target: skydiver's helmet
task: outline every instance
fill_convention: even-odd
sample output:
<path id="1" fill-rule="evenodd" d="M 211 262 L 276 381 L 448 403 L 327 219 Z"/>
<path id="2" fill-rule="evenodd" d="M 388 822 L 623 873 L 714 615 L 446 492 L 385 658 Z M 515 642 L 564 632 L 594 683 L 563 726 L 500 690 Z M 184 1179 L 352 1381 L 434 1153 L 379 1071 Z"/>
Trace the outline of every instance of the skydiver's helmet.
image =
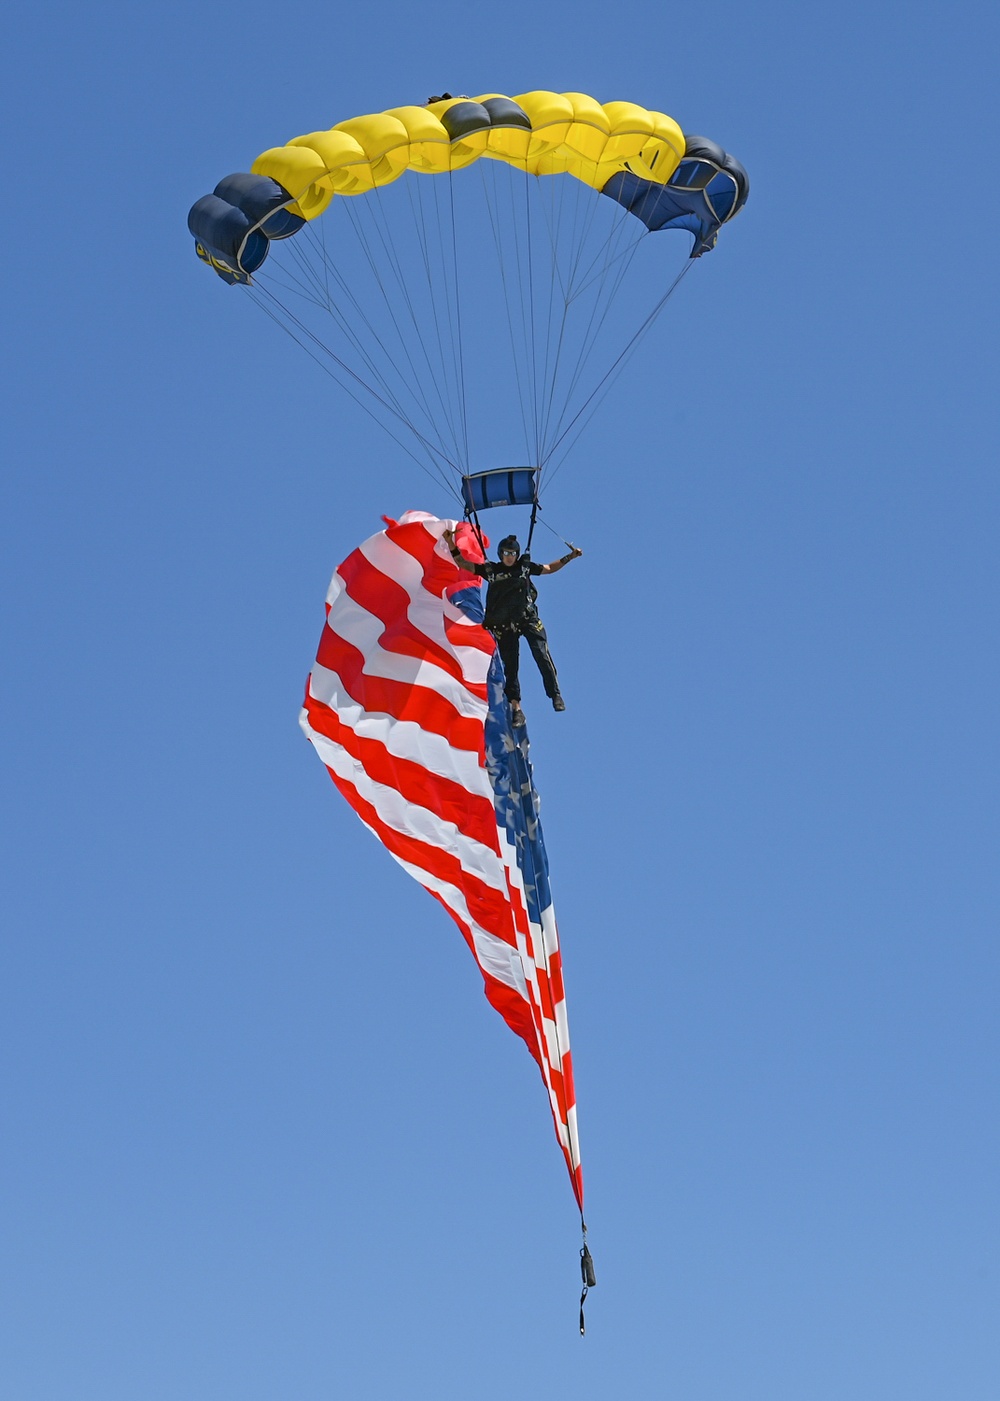
<path id="1" fill-rule="evenodd" d="M 500 541 L 498 547 L 498 558 L 502 562 L 505 552 L 514 552 L 519 558 L 521 553 L 521 548 L 519 542 L 515 536 L 509 535 Z"/>

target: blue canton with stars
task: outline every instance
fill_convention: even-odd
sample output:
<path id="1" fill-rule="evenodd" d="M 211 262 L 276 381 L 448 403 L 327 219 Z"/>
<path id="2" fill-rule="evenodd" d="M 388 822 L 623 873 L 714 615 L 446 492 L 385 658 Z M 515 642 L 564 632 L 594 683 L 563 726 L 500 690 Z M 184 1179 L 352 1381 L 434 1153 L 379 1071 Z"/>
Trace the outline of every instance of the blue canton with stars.
<path id="1" fill-rule="evenodd" d="M 504 827 L 522 876 L 529 917 L 532 924 L 541 924 L 541 912 L 552 905 L 548 864 L 539 817 L 540 800 L 534 785 L 526 726 L 514 729 L 511 720 L 511 708 L 503 689 L 505 678 L 499 652 L 495 652 L 488 672 L 487 683 L 489 707 L 485 723 L 485 761 L 493 792 L 498 825 Z M 482 588 L 474 586 L 452 594 L 450 601 L 472 620 L 481 623 L 485 614 Z"/>

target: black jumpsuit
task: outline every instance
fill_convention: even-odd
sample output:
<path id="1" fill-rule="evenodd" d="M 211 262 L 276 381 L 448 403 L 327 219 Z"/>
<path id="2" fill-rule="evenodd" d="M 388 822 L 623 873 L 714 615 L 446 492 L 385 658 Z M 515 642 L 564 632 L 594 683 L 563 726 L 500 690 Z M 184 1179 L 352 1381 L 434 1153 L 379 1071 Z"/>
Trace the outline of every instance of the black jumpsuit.
<path id="1" fill-rule="evenodd" d="M 490 562 L 475 564 L 475 572 L 489 583 L 484 624 L 496 638 L 506 677 L 505 692 L 512 704 L 520 701 L 519 668 L 519 643 L 522 636 L 526 639 L 542 678 L 546 695 L 553 700 L 559 693 L 556 669 L 548 647 L 547 636 L 536 609 L 537 591 L 530 578 L 542 574 L 545 568 L 523 554 L 512 566 Z"/>

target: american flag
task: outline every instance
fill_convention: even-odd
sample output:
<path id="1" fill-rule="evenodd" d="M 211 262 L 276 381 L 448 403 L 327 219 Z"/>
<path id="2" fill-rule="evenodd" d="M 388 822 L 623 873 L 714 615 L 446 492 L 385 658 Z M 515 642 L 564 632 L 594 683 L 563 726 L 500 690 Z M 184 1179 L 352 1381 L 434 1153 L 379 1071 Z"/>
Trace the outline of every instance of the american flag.
<path id="1" fill-rule="evenodd" d="M 584 1208 L 572 1067 L 560 951 L 525 729 L 513 730 L 494 638 L 483 627 L 482 581 L 455 567 L 442 536 L 454 522 L 411 511 L 354 550 L 334 573 L 327 598 L 327 616 L 299 722 L 338 789 L 385 848 L 450 913 L 477 961 L 490 1003 L 524 1042 L 539 1066 L 578 1205 Z M 483 559 L 476 535 L 466 523 L 457 523 L 457 541 L 468 559 Z"/>

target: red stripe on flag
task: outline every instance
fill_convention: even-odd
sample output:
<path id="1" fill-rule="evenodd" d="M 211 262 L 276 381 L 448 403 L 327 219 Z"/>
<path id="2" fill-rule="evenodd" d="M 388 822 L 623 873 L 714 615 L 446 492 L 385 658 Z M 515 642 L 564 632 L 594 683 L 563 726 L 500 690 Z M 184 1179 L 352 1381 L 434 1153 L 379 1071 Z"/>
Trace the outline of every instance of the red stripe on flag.
<path id="1" fill-rule="evenodd" d="M 432 660 L 480 699 L 487 699 L 485 682 L 472 682 L 467 679 L 455 654 L 413 625 L 407 613 L 413 597 L 402 585 L 382 572 L 359 551 L 355 551 L 338 569 L 348 596 L 383 623 L 384 630 L 377 644 L 385 651 L 411 657 L 420 661 Z M 440 604 L 441 595 L 440 591 L 432 597 Z"/>
<path id="2" fill-rule="evenodd" d="M 381 741 L 360 736 L 325 704 L 307 692 L 305 706 L 312 729 L 339 745 L 359 763 L 373 780 L 397 790 L 404 799 L 432 812 L 499 855 L 499 845 L 494 807 L 488 797 L 475 795 L 459 783 L 437 775 L 418 762 L 392 754 Z"/>
<path id="3" fill-rule="evenodd" d="M 510 917 L 510 911 L 503 892 L 498 891 L 464 868 L 457 857 L 410 834 L 402 833 L 385 823 L 376 810 L 349 781 L 327 768 L 328 773 L 340 792 L 391 853 L 432 877 L 456 887 L 464 897 L 471 916 L 480 927 L 512 948 L 516 948 L 516 940 Z"/>
<path id="4" fill-rule="evenodd" d="M 436 598 L 469 588 L 481 588 L 483 582 L 479 577 L 459 568 L 450 557 L 444 557 L 437 551 L 437 538 L 420 522 L 393 529 L 390 539 L 418 562 L 423 572 L 423 587 Z M 460 623 L 445 616 L 445 630 L 449 641 L 456 646 L 471 646 L 491 657 L 496 647 L 495 639 L 480 624 Z M 476 555 L 481 554 L 472 537 Z"/>
<path id="5" fill-rule="evenodd" d="M 523 1040 L 536 1063 L 542 1071 L 537 1035 L 529 1004 L 518 991 L 501 982 L 484 969 L 477 961 L 477 966 L 483 978 L 485 995 L 490 1004 L 503 1018 L 510 1029 Z M 435 890 L 428 890 L 430 894 L 438 901 L 456 924 L 470 948 L 474 951 L 471 932 L 455 911 L 449 908 Z"/>
<path id="6" fill-rule="evenodd" d="M 365 656 L 348 641 L 337 634 L 328 624 L 323 630 L 316 661 L 326 669 L 337 673 L 349 697 L 368 711 L 387 714 L 398 720 L 410 721 L 444 738 L 454 747 L 482 755 L 484 750 L 483 721 L 460 714 L 454 705 L 431 688 L 365 674 Z"/>
<path id="7" fill-rule="evenodd" d="M 537 1032 L 530 1005 L 517 991 L 491 977 L 483 971 L 486 996 L 492 1006 L 503 1018 L 507 1024 L 525 1043 L 533 1058 L 542 1070 Z"/>

